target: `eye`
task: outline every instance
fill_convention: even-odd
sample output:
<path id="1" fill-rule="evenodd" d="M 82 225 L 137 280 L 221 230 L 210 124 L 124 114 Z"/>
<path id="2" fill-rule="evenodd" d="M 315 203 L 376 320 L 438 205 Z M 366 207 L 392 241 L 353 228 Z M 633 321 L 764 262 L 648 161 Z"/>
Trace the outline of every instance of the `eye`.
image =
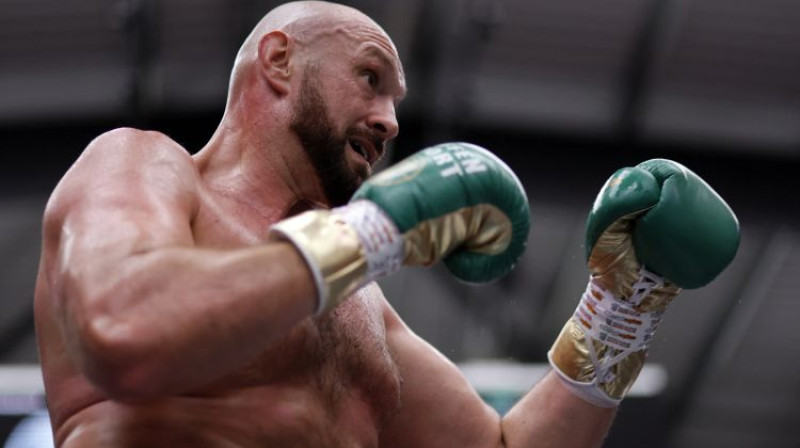
<path id="1" fill-rule="evenodd" d="M 379 78 L 377 74 L 377 73 L 372 70 L 364 70 L 362 73 L 362 78 L 363 76 L 366 80 L 369 86 L 373 88 L 377 86 L 379 82 Z"/>

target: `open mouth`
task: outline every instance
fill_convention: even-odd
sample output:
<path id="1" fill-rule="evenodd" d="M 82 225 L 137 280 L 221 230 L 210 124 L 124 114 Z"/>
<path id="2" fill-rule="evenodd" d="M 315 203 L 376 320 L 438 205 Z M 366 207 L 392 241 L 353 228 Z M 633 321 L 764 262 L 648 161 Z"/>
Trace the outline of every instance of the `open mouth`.
<path id="1" fill-rule="evenodd" d="M 349 145 L 369 163 L 370 163 L 370 158 L 368 149 L 363 145 L 359 142 L 355 140 L 349 140 Z"/>

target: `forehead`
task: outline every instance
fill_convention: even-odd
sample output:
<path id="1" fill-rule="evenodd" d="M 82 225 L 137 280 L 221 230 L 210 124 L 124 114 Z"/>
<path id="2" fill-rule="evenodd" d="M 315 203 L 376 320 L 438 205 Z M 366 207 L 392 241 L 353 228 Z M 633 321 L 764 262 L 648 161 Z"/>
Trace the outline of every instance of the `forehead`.
<path id="1" fill-rule="evenodd" d="M 338 23 L 332 27 L 326 35 L 329 44 L 347 52 L 356 57 L 375 57 L 388 65 L 396 72 L 400 78 L 404 79 L 403 68 L 396 47 L 385 31 L 373 22 L 364 20 L 351 20 Z"/>

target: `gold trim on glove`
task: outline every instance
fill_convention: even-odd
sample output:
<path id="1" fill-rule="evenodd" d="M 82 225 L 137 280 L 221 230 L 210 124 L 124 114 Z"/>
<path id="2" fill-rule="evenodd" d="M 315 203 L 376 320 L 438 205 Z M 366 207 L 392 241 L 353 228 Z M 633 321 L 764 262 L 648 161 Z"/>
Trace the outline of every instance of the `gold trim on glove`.
<path id="1" fill-rule="evenodd" d="M 601 341 L 588 337 L 581 320 L 574 316 L 567 321 L 548 354 L 552 364 L 572 386 L 584 389 L 578 394 L 597 404 L 606 405 L 616 404 L 625 397 L 642 369 L 647 353 L 647 349 L 626 351 L 614 348 Z M 625 216 L 616 221 L 599 237 L 592 250 L 588 263 L 591 274 L 590 282 L 605 290 L 610 297 L 603 298 L 598 290 L 590 286 L 586 293 L 599 300 L 618 300 L 626 303 L 639 313 L 659 313 L 665 311 L 672 300 L 681 290 L 678 286 L 665 281 L 661 284 L 646 286 L 644 271 L 635 254 L 631 236 L 633 222 L 643 211 Z M 603 362 L 616 357 L 622 358 L 611 363 L 609 368 L 598 378 L 597 366 L 592 359 L 591 348 L 595 358 Z"/>
<path id="2" fill-rule="evenodd" d="M 403 236 L 406 242 L 405 248 L 404 264 L 428 266 L 445 257 L 460 244 L 467 242 L 459 247 L 477 253 L 488 255 L 496 255 L 506 250 L 512 240 L 512 224 L 506 214 L 494 205 L 480 204 L 463 208 L 437 218 L 425 221 L 407 231 Z"/>
<path id="3" fill-rule="evenodd" d="M 360 287 L 367 271 L 367 262 L 356 231 L 340 217 L 328 210 L 312 210 L 282 221 L 272 227 L 271 232 L 274 237 L 291 241 L 304 257 L 315 278 L 319 295 L 318 314 L 334 307 L 343 299 Z"/>

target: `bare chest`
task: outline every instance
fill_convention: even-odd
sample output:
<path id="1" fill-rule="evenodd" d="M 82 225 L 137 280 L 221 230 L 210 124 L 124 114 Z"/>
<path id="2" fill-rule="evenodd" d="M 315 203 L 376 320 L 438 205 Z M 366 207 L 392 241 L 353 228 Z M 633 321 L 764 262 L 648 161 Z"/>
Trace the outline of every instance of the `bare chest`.
<path id="1" fill-rule="evenodd" d="M 378 426 L 398 408 L 401 382 L 398 371 L 388 347 L 382 312 L 383 296 L 377 285 L 372 284 L 360 290 L 336 309 L 324 316 L 317 318 L 308 318 L 298 324 L 289 334 L 267 349 L 251 364 L 222 378 L 208 389 L 213 393 L 223 392 L 228 393 L 247 388 L 249 394 L 261 388 L 273 390 L 275 386 L 285 385 L 295 388 L 302 388 L 318 400 L 323 409 L 335 419 L 348 411 L 341 408 L 342 403 L 350 403 L 355 400 L 365 403 L 375 416 Z M 207 206 L 198 216 L 194 224 L 196 244 L 209 247 L 245 247 L 264 243 L 268 234 L 269 220 L 240 211 Z"/>
<path id="2" fill-rule="evenodd" d="M 317 319 L 308 318 L 295 327 L 287 336 L 265 351 L 250 365 L 221 379 L 211 389 L 232 391 L 245 388 L 252 393 L 262 387 L 271 390 L 280 385 L 304 390 L 315 399 L 328 416 L 335 421 L 349 413 L 346 404 L 356 401 L 369 407 L 375 427 L 379 427 L 398 409 L 401 384 L 399 372 L 389 350 L 379 305 L 380 299 L 378 287 L 373 285 L 364 288 L 328 315 Z"/>
<path id="3" fill-rule="evenodd" d="M 232 372 L 200 390 L 151 403 L 132 405 L 104 400 L 75 414 L 58 429 L 65 447 L 99 446 L 145 446 L 154 447 L 193 446 L 198 448 L 284 446 L 311 447 L 377 447 L 381 427 L 398 410 L 401 384 L 399 373 L 390 353 L 383 316 L 383 295 L 374 283 L 360 290 L 334 311 L 320 318 L 306 318 L 281 339 L 266 349 L 248 365 Z M 232 248 L 264 244 L 269 223 L 232 212 L 206 211 L 194 219 L 195 242 L 199 247 Z"/>

